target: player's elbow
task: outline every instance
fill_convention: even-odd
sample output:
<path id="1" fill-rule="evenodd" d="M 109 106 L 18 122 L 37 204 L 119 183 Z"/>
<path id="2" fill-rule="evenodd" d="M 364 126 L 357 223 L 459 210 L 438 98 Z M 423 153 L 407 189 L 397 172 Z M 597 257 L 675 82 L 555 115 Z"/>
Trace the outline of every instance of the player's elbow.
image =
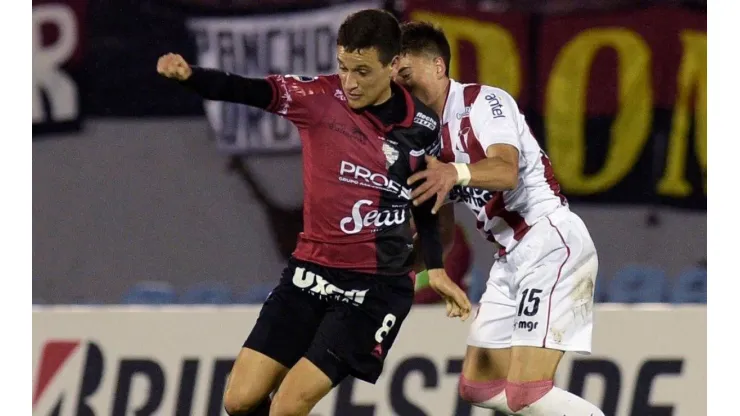
<path id="1" fill-rule="evenodd" d="M 507 168 L 503 170 L 502 174 L 500 178 L 500 189 L 503 191 L 507 191 L 512 190 L 516 188 L 518 184 L 518 174 L 517 169 L 513 167 L 507 166 Z"/>

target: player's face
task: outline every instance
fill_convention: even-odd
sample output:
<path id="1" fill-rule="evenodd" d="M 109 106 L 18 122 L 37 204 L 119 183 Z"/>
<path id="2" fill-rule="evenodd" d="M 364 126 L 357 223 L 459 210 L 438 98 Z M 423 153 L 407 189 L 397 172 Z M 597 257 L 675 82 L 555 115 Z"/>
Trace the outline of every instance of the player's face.
<path id="1" fill-rule="evenodd" d="M 337 50 L 337 60 L 342 87 L 350 107 L 355 109 L 378 104 L 390 97 L 390 81 L 394 66 L 398 63 L 396 58 L 390 65 L 383 65 L 379 59 L 378 51 L 374 48 L 361 49 L 350 52 L 339 46 Z"/>
<path id="2" fill-rule="evenodd" d="M 401 55 L 399 59 L 398 69 L 394 74 L 394 80 L 398 83 L 405 87 L 425 104 L 430 105 L 433 98 L 435 82 L 440 78 L 440 74 L 444 74 L 444 67 L 440 68 L 439 58 L 435 59 L 423 53 L 417 54 L 410 53 Z"/>

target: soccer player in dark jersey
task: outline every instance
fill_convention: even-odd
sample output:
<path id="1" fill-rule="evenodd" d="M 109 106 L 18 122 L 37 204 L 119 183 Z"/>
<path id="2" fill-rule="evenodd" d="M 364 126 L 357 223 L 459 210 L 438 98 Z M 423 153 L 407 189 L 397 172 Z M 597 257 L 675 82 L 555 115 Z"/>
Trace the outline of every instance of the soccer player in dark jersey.
<path id="1" fill-rule="evenodd" d="M 370 9 L 351 14 L 340 27 L 337 39 L 338 75 L 311 77 L 276 75 L 255 79 L 188 65 L 180 55 L 169 54 L 161 57 L 156 68 L 161 75 L 177 80 L 207 99 L 242 103 L 282 115 L 297 126 L 303 143 L 304 211 L 304 230 L 299 236 L 298 245 L 280 281 L 263 306 L 258 319 L 235 362 L 223 399 L 229 415 L 304 415 L 308 415 L 316 403 L 348 375 L 374 384 L 380 374 L 387 354 L 412 304 L 414 293 L 410 273 L 413 261 L 410 221 L 413 213 L 425 263 L 430 270 L 430 284 L 446 300 L 448 316 L 467 318 L 471 305 L 464 293 L 444 272 L 437 216 L 431 213 L 431 205 L 412 206 L 407 178 L 424 168 L 426 154 L 436 154 L 439 148 L 439 121 L 434 112 L 390 80 L 400 49 L 400 29 L 396 19 L 385 11 Z M 270 405 L 269 394 L 278 389 Z"/>

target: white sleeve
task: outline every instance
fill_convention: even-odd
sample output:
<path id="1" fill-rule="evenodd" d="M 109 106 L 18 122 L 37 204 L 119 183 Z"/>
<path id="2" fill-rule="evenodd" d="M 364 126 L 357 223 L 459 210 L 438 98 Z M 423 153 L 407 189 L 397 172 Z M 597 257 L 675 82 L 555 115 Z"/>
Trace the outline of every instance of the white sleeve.
<path id="1" fill-rule="evenodd" d="M 497 88 L 485 87 L 482 88 L 471 109 L 470 117 L 473 130 L 484 151 L 493 144 L 508 144 L 513 146 L 521 153 L 521 147 L 519 137 L 519 109 L 514 99 L 506 92 Z"/>

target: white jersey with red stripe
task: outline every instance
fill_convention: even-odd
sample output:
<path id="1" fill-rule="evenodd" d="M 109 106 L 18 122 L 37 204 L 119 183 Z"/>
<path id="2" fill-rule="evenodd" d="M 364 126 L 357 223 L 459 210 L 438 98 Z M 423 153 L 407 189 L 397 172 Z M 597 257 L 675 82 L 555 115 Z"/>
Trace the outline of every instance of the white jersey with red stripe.
<path id="1" fill-rule="evenodd" d="M 535 223 L 560 207 L 567 205 L 566 199 L 560 194 L 560 187 L 554 176 L 549 159 L 536 140 L 513 98 L 502 89 L 478 84 L 463 84 L 451 79 L 442 118 L 442 146 L 440 159 L 445 162 L 475 163 L 486 158 L 486 149 L 495 144 L 507 144 L 515 147 L 519 152 L 519 166 L 518 183 L 515 190 L 492 192 L 478 188 L 455 186 L 449 196 L 450 201 L 465 203 L 477 218 L 477 227 L 489 241 L 497 242 L 506 252 L 510 252 Z"/>

